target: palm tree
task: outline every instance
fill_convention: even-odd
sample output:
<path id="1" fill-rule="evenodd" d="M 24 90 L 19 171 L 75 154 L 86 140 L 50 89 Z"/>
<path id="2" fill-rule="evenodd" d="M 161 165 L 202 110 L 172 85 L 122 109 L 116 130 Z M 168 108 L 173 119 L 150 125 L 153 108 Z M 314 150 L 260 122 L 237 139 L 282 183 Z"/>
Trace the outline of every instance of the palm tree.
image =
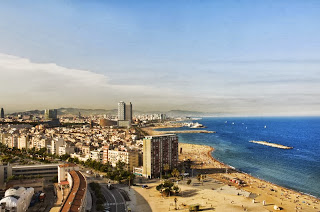
<path id="1" fill-rule="evenodd" d="M 165 170 L 165 175 L 167 175 L 167 172 L 170 168 L 169 164 L 164 164 L 163 167 L 164 172 Z"/>
<path id="2" fill-rule="evenodd" d="M 173 177 L 178 178 L 180 174 L 180 173 L 176 168 L 174 169 L 173 169 L 172 173 L 171 173 Z"/>
<path id="3" fill-rule="evenodd" d="M 197 178 L 200 183 L 201 179 L 201 174 L 198 174 L 197 177 Z"/>
<path id="4" fill-rule="evenodd" d="M 182 180 L 184 179 L 185 170 L 183 169 L 181 170 Z"/>
<path id="5" fill-rule="evenodd" d="M 174 198 L 175 206 L 175 210 L 177 210 L 177 200 L 178 202 L 177 198 Z"/>

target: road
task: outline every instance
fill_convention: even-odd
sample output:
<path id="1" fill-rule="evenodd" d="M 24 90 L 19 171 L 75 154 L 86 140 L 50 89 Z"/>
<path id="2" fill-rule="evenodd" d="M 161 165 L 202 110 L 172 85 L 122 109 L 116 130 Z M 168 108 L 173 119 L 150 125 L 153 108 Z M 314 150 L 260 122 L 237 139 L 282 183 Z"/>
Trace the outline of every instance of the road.
<path id="1" fill-rule="evenodd" d="M 107 188 L 107 184 L 103 183 L 101 183 L 101 190 L 107 201 L 110 208 L 110 212 L 126 212 L 126 203 L 123 197 L 117 188 L 114 188 L 110 190 Z"/>
<path id="2" fill-rule="evenodd" d="M 126 206 L 126 202 L 125 200 L 117 188 L 113 187 L 113 189 L 109 190 L 107 187 L 107 183 L 105 178 L 95 177 L 94 174 L 89 174 L 85 172 L 88 170 L 84 169 L 83 170 L 85 176 L 86 176 L 88 183 L 93 182 L 99 183 L 101 187 L 101 191 L 105 198 L 107 203 L 108 204 L 110 208 L 109 211 L 112 212 L 125 212 L 127 211 Z"/>

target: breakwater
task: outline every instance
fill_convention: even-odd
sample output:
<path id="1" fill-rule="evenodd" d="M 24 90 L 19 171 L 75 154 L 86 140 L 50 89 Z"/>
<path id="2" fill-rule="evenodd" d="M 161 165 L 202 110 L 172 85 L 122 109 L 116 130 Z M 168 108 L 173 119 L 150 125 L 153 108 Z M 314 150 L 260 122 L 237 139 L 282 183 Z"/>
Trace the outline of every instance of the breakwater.
<path id="1" fill-rule="evenodd" d="M 248 142 L 255 143 L 259 144 L 273 147 L 277 148 L 286 149 L 293 149 L 293 147 L 285 146 L 280 144 L 272 143 L 264 141 L 256 141 L 252 140 Z"/>
<path id="2" fill-rule="evenodd" d="M 201 130 L 178 130 L 176 131 L 157 131 L 157 133 L 166 134 L 172 134 L 185 133 L 183 134 L 190 133 L 216 133 L 215 131 Z"/>

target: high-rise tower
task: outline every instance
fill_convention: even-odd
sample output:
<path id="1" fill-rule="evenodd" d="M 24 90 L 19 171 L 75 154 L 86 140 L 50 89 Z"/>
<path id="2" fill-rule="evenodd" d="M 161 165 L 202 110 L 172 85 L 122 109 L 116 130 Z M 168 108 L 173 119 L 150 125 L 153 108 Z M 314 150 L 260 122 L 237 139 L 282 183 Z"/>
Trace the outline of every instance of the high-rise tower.
<path id="1" fill-rule="evenodd" d="M 125 120 L 129 121 L 131 124 L 132 120 L 132 103 L 131 102 L 125 106 Z"/>
<path id="2" fill-rule="evenodd" d="M 132 103 L 126 104 L 125 102 L 121 101 L 118 104 L 118 126 L 125 127 L 131 127 L 132 117 Z"/>
<path id="3" fill-rule="evenodd" d="M 121 101 L 118 103 L 118 120 L 121 121 L 125 120 L 126 105 L 125 102 Z"/>
<path id="4" fill-rule="evenodd" d="M 52 120 L 57 119 L 57 109 L 46 109 L 44 113 L 44 118 L 47 120 Z"/>
<path id="5" fill-rule="evenodd" d="M 159 177 L 164 170 L 164 165 L 168 165 L 170 169 L 176 168 L 178 164 L 178 137 L 174 134 L 165 134 L 167 135 L 147 136 L 143 139 L 143 176 L 150 178 Z"/>
<path id="6" fill-rule="evenodd" d="M 4 110 L 5 109 L 1 108 L 1 113 L 0 118 L 4 118 Z"/>

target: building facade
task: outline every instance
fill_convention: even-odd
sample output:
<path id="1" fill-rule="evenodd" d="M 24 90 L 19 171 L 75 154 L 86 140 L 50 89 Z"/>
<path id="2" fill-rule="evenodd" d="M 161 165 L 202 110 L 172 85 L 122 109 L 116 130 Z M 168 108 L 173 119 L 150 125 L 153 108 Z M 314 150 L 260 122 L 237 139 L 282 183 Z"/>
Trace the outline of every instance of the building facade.
<path id="1" fill-rule="evenodd" d="M 121 121 L 125 120 L 125 115 L 126 109 L 125 111 L 126 106 L 125 102 L 121 101 L 118 103 L 118 120 Z"/>
<path id="2" fill-rule="evenodd" d="M 146 136 L 143 140 L 143 176 L 150 178 L 159 177 L 163 171 L 164 165 L 168 164 L 170 169 L 177 167 L 178 163 L 178 137 L 174 134 L 168 134 L 166 135 L 150 136 Z"/>
<path id="3" fill-rule="evenodd" d="M 129 121 L 131 125 L 132 119 L 132 104 L 130 101 L 130 103 L 125 105 L 125 120 Z"/>
<path id="4" fill-rule="evenodd" d="M 57 109 L 46 109 L 44 115 L 45 120 L 52 120 L 57 119 Z"/>
<path id="5" fill-rule="evenodd" d="M 126 103 L 122 101 L 118 103 L 118 126 L 123 127 L 131 127 L 132 121 L 132 103 L 126 104 Z"/>
<path id="6" fill-rule="evenodd" d="M 108 162 L 108 155 L 109 147 L 110 146 L 106 145 L 102 147 L 103 154 L 102 158 L 102 162 L 103 164 L 107 164 Z"/>
<path id="7" fill-rule="evenodd" d="M 0 118 L 4 118 L 4 109 L 2 107 L 1 110 Z"/>
<path id="8" fill-rule="evenodd" d="M 138 152 L 132 151 L 126 151 L 112 150 L 108 150 L 108 162 L 114 167 L 115 167 L 118 161 L 125 163 L 125 167 L 128 171 L 132 172 L 133 171 L 133 167 L 137 167 L 139 165 L 139 161 Z"/>
<path id="9" fill-rule="evenodd" d="M 14 175 L 15 176 L 21 176 L 19 175 L 28 176 L 35 176 L 39 175 L 44 178 L 50 180 L 52 179 L 52 177 L 58 174 L 58 165 L 60 164 L 51 164 L 31 165 L 25 166 L 21 165 L 17 166 L 13 166 L 9 164 L 10 165 L 0 165 L 0 188 L 3 188 L 5 183 L 8 178 Z"/>
<path id="10" fill-rule="evenodd" d="M 60 183 L 64 181 L 67 181 L 68 177 L 68 174 L 69 172 L 74 170 L 75 171 L 79 171 L 79 167 L 75 164 L 69 163 L 65 164 L 60 164 L 57 169 L 58 171 L 58 183 Z"/>
<path id="11" fill-rule="evenodd" d="M 65 142 L 63 138 L 54 138 L 53 140 L 52 138 L 51 145 L 51 154 L 54 154 L 59 155 L 59 148 L 60 146 L 64 146 L 65 144 Z"/>

